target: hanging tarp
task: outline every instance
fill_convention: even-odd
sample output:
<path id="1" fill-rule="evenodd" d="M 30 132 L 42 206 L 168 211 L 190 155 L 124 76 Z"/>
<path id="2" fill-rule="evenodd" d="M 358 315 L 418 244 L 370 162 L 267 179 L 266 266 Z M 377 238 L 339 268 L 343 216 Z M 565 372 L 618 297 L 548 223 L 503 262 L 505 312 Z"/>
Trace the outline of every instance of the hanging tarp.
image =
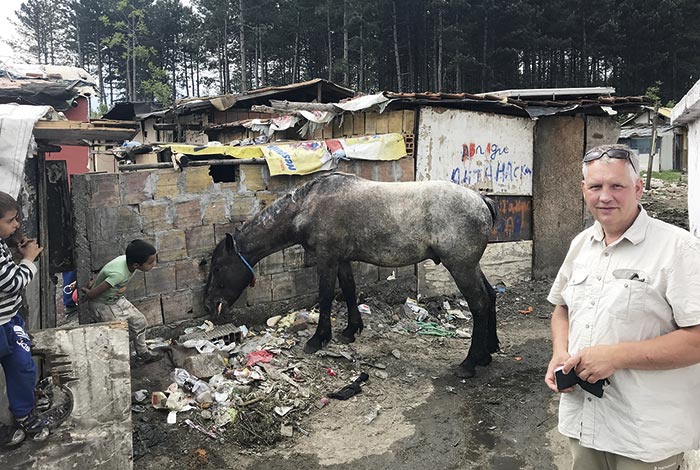
<path id="1" fill-rule="evenodd" d="M 37 121 L 52 109 L 48 106 L 36 106 L 12 104 L 0 104 L 0 190 L 9 194 L 14 198 L 18 196 L 23 180 L 25 161 L 31 151 L 29 147 L 31 142 L 33 129 Z"/>
<path id="2" fill-rule="evenodd" d="M 241 159 L 251 159 L 264 157 L 260 146 L 230 146 L 222 145 L 200 146 L 180 144 L 163 144 L 161 146 L 170 148 L 173 154 L 182 154 L 195 156 L 218 155 L 223 155 Z"/>
<path id="3" fill-rule="evenodd" d="M 352 112 L 365 111 L 373 107 L 377 107 L 378 111 L 382 113 L 390 100 L 382 93 L 377 93 L 379 94 L 366 95 L 351 99 L 347 101 L 335 104 L 335 106 L 345 111 Z"/>
<path id="4" fill-rule="evenodd" d="M 333 165 L 333 160 L 331 155 L 328 151 L 325 141 L 303 141 L 292 143 L 283 143 L 272 145 L 268 145 L 262 148 L 271 176 L 284 174 L 289 175 L 303 175 L 313 173 L 319 171 L 332 169 Z"/>
<path id="5" fill-rule="evenodd" d="M 357 137 L 342 139 L 338 139 L 344 150 L 346 158 L 365 160 L 397 160 L 407 155 L 403 134 L 395 133 L 390 134 L 382 134 Z"/>

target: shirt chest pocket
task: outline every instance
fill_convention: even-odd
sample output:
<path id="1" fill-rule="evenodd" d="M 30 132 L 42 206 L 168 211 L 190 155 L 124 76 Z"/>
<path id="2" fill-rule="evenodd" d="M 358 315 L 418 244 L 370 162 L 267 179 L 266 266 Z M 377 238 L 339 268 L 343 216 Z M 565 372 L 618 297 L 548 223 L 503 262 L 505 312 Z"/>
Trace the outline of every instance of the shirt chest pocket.
<path id="1" fill-rule="evenodd" d="M 618 270 L 613 273 L 614 279 L 611 280 L 606 288 L 605 296 L 611 300 L 608 308 L 608 312 L 611 317 L 621 320 L 633 320 L 643 314 L 646 303 L 649 287 L 644 276 L 641 272 L 633 279 L 626 278 L 622 279 L 618 278 Z"/>
<path id="2" fill-rule="evenodd" d="M 562 296 L 570 310 L 577 311 L 581 309 L 586 297 L 586 281 L 589 274 L 587 269 L 583 268 L 575 268 L 573 271 L 570 279 L 562 293 Z"/>

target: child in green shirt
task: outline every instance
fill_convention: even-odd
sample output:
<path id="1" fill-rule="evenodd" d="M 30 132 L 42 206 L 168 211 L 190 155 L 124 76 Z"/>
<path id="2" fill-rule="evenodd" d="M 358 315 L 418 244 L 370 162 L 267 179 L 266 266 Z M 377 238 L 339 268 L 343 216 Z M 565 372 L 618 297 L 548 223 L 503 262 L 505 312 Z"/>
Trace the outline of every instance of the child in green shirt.
<path id="1" fill-rule="evenodd" d="M 129 243 L 125 251 L 125 255 L 121 255 L 109 262 L 101 269 L 96 278 L 91 289 L 83 289 L 90 302 L 90 308 L 98 321 L 126 321 L 135 347 L 138 362 L 146 363 L 158 360 L 162 357 L 148 350 L 145 340 L 145 332 L 148 325 L 145 316 L 123 296 L 128 284 L 137 270 L 148 272 L 153 268 L 156 262 L 157 251 L 153 245 L 143 240 L 137 239 Z"/>

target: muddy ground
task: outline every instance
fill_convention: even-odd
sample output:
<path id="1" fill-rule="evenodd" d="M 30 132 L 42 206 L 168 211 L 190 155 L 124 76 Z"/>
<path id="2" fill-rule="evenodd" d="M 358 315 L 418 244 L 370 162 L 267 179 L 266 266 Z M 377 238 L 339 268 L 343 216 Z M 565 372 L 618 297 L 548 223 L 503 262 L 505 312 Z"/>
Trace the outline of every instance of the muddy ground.
<path id="1" fill-rule="evenodd" d="M 283 336 L 296 344 L 276 355 L 275 364 L 281 369 L 296 365 L 300 382 L 310 393 L 308 398 L 300 398 L 288 385 L 276 387 L 261 401 L 240 407 L 242 411 L 218 438 L 211 438 L 182 424 L 187 417 L 205 426 L 211 425 L 196 411 L 178 414 L 178 425 L 166 425 L 166 412 L 149 408 L 143 413 L 133 413 L 135 469 L 169 468 L 288 469 L 484 469 L 563 469 L 569 462 L 568 447 L 556 429 L 557 396 L 545 388 L 543 376 L 551 351 L 549 324 L 551 308 L 545 299 L 552 280 L 547 279 L 506 286 L 497 298 L 498 330 L 502 348 L 488 367 L 478 368 L 477 377 L 462 381 L 453 374 L 453 367 L 464 359 L 470 339 L 423 335 L 410 331 L 400 298 L 413 295 L 409 288 L 387 282 L 363 298 L 373 311 L 364 317 L 365 330 L 354 344 L 343 345 L 333 342 L 328 349 L 338 357 L 305 355 L 301 349 L 309 333 L 303 331 Z M 644 201 L 652 214 L 687 228 L 686 186 L 667 184 L 646 194 Z M 165 390 L 170 383 L 171 364 L 165 360 L 132 369 L 132 389 Z M 367 372 L 370 377 L 359 394 L 346 401 L 333 400 L 323 408 L 318 407 L 320 397 L 343 386 L 362 372 Z M 458 298 L 439 298 L 425 304 L 434 320 L 445 319 L 444 300 L 458 308 Z M 342 304 L 338 303 L 334 333 L 337 338 L 345 323 Z M 295 408 L 282 418 L 271 410 L 277 404 L 290 404 Z M 284 423 L 294 429 L 291 437 L 280 437 L 280 428 Z M 471 329 L 471 321 L 450 319 L 455 326 Z M 390 302 L 381 292 L 389 292 Z"/>

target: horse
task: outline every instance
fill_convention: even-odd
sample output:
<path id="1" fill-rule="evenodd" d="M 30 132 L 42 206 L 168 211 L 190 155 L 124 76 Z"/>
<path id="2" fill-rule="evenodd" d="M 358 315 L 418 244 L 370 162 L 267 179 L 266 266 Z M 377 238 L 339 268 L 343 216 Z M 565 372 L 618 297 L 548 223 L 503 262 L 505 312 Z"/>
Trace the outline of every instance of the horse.
<path id="1" fill-rule="evenodd" d="M 467 357 L 457 368 L 457 376 L 469 378 L 475 375 L 475 365 L 488 366 L 499 346 L 496 328 L 495 292 L 481 270 L 479 264 L 497 215 L 495 202 L 473 191 L 447 181 L 409 182 L 374 182 L 351 174 L 332 172 L 313 179 L 276 200 L 218 243 L 212 255 L 205 293 L 205 304 L 209 312 L 221 313 L 222 308 L 229 309 L 247 287 L 255 284 L 254 266 L 264 257 L 288 247 L 299 244 L 316 258 L 319 296 L 319 320 L 315 334 L 305 343 L 304 352 L 313 353 L 326 346 L 332 337 L 330 313 L 337 278 L 348 308 L 348 322 L 340 337 L 340 341 L 353 342 L 364 326 L 358 307 L 351 262 L 358 261 L 385 267 L 407 266 L 429 259 L 447 268 L 468 304 L 473 316 L 473 333 Z"/>

